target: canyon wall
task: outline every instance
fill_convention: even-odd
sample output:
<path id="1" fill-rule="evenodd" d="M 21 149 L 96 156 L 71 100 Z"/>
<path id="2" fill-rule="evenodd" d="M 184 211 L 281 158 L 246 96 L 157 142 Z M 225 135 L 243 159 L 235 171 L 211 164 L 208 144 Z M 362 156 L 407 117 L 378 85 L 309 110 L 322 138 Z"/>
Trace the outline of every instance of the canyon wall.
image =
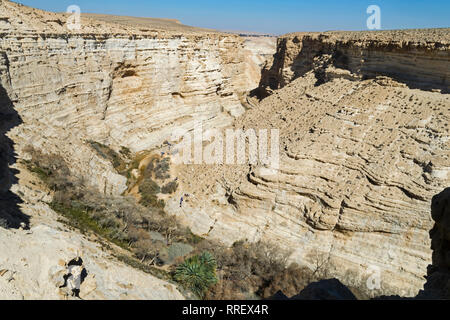
<path id="1" fill-rule="evenodd" d="M 292 42 L 299 36 L 280 40 L 272 71 L 274 88 L 283 87 L 273 92 L 263 87 L 269 96 L 234 122 L 234 129 L 280 129 L 280 169 L 273 175 L 264 174 L 264 164 L 235 166 L 185 166 L 179 169 L 182 189 L 195 196 L 180 210 L 177 197 L 166 205 L 167 210 L 183 219 L 196 233 L 221 240 L 229 244 L 239 240 L 272 242 L 291 252 L 290 261 L 314 270 L 319 265 L 326 265 L 329 277 L 336 277 L 349 287 L 357 288 L 370 297 L 395 294 L 412 297 L 424 286 L 427 267 L 431 262 L 431 244 L 429 233 L 433 226 L 430 209 L 432 197 L 450 184 L 449 95 L 433 90 L 411 89 L 411 77 L 421 76 L 427 87 L 444 91 L 442 77 L 448 70 L 448 31 L 442 33 L 441 44 L 436 38 L 433 30 L 424 30 L 421 38 L 433 43 L 427 56 L 437 58 L 420 66 L 394 61 L 391 52 L 403 50 L 396 41 L 384 44 L 386 59 L 370 65 L 379 70 L 395 62 L 397 69 L 409 69 L 394 79 L 385 75 L 365 79 L 361 73 L 338 65 L 335 54 L 324 46 L 334 48 L 341 45 L 318 41 Z M 403 41 L 409 43 L 417 39 L 415 31 L 405 32 Z M 377 47 L 377 39 L 364 41 L 367 48 Z M 349 32 L 340 37 L 356 38 L 362 34 Z M 316 39 L 314 34 L 302 39 Z M 412 58 L 417 51 L 410 48 Z M 389 38 L 389 32 L 379 35 Z M 384 52 L 380 47 L 378 56 Z M 402 55 L 408 56 L 406 48 Z"/>
<path id="2" fill-rule="evenodd" d="M 382 75 L 390 77 L 400 82 L 408 84 L 411 88 L 432 89 L 440 90 L 444 93 L 448 93 L 450 89 L 450 58 L 448 37 L 449 29 L 435 29 L 427 32 L 425 37 L 421 30 L 369 32 L 360 32 L 294 33 L 283 36 L 278 39 L 277 49 L 274 64 L 267 67 L 263 74 L 261 86 L 272 89 L 279 89 L 314 68 L 314 58 L 321 55 L 327 54 L 331 56 L 328 62 L 338 68 L 348 70 L 361 79 L 372 78 Z"/>
<path id="3" fill-rule="evenodd" d="M 125 190 L 125 178 L 116 174 L 109 163 L 94 154 L 88 144 L 88 140 L 100 142 L 118 150 L 123 146 L 134 152 L 153 149 L 169 138 L 175 128 L 192 129 L 195 120 L 202 119 L 206 127 L 219 127 L 230 125 L 233 119 L 245 112 L 241 102 L 246 91 L 250 90 L 252 85 L 246 76 L 247 58 L 242 39 L 237 36 L 188 30 L 180 31 L 143 30 L 106 23 L 99 24 L 83 17 L 80 30 L 71 33 L 65 26 L 66 17 L 24 7 L 8 2 L 2 2 L 0 14 L 3 22 L 0 29 L 3 34 L 0 40 L 1 81 L 14 103 L 14 107 L 23 119 L 24 125 L 15 128 L 12 133 L 20 154 L 24 146 L 33 145 L 40 149 L 59 153 L 72 162 L 74 172 L 107 193 L 119 194 Z"/>
<path id="4" fill-rule="evenodd" d="M 91 146 L 91 141 L 102 143 L 118 151 L 124 146 L 134 152 L 154 149 L 170 137 L 175 128 L 193 129 L 195 119 L 202 119 L 207 127 L 222 127 L 230 124 L 245 111 L 241 103 L 244 93 L 252 88 L 245 74 L 249 57 L 243 47 L 243 40 L 236 36 L 198 30 L 193 28 L 167 31 L 149 26 L 123 26 L 82 17 L 80 30 L 70 31 L 67 26 L 70 16 L 46 12 L 2 0 L 0 4 L 0 205 L 0 299 L 60 299 L 71 298 L 60 287 L 73 259 L 82 257 L 89 276 L 81 290 L 81 298 L 88 299 L 179 299 L 185 298 L 174 285 L 137 270 L 113 257 L 98 240 L 83 236 L 57 221 L 59 216 L 46 204 L 52 201 L 50 193 L 23 163 L 30 155 L 25 151 L 28 145 L 47 154 L 60 155 L 68 163 L 72 174 L 106 195 L 120 195 L 126 188 L 127 179 L 117 173 L 110 161 L 103 158 Z M 27 238 L 27 249 L 23 248 L 24 238 Z M 12 227 L 18 230 L 7 230 L 3 227 Z"/>

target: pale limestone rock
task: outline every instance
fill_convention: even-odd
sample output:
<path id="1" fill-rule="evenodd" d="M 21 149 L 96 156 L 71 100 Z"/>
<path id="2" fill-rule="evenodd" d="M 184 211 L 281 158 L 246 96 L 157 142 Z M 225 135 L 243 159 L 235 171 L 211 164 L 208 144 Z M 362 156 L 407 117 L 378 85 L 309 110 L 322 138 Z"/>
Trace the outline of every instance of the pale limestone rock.
<path id="1" fill-rule="evenodd" d="M 404 296 L 416 296 L 425 282 L 426 270 L 431 261 L 429 232 L 433 225 L 430 213 L 431 198 L 450 183 L 446 170 L 450 164 L 449 131 L 449 97 L 438 93 L 410 89 L 391 80 L 380 79 L 361 81 L 348 80 L 345 72 L 336 72 L 344 75 L 343 79 L 336 78 L 320 86 L 315 86 L 316 78 L 311 72 L 296 80 L 266 99 L 235 122 L 234 128 L 280 128 L 281 166 L 277 175 L 263 177 L 258 169 L 247 166 L 200 166 L 184 165 L 179 168 L 181 187 L 197 197 L 179 209 L 176 197 L 165 208 L 185 221 L 195 233 L 219 240 L 229 245 L 238 240 L 269 241 L 291 251 L 290 261 L 313 268 L 316 253 L 325 254 L 329 262 L 327 269 L 330 277 L 336 277 L 347 285 L 360 288 L 368 296 L 374 297 L 383 294 L 398 294 Z M 227 203 L 220 200 L 224 192 L 217 193 L 216 183 L 220 183 L 227 195 Z M 380 279 L 380 288 L 366 285 L 378 274 Z"/>
<path id="2" fill-rule="evenodd" d="M 75 232 L 66 230 L 61 224 L 54 222 L 48 222 L 51 224 L 40 224 L 32 227 L 33 234 L 25 236 L 24 231 L 0 230 L 0 268 L 11 270 L 10 275 L 6 274 L 0 277 L 0 299 L 60 299 L 69 296 L 70 290 L 78 287 L 75 279 L 81 272 L 82 268 L 86 269 L 88 276 L 80 286 L 80 297 L 84 299 L 119 299 L 127 295 L 132 295 L 137 299 L 184 299 L 174 286 L 117 261 L 107 253 L 103 251 L 100 245 L 90 242 Z M 79 253 L 84 261 L 83 267 L 72 267 L 73 279 L 68 281 L 67 289 L 64 294 L 59 288 L 64 285 L 64 276 L 68 274 L 68 269 L 65 265 L 61 266 L 60 260 L 69 262 L 78 256 Z M 123 282 L 132 284 L 124 289 Z M 48 216 L 53 215 L 49 211 Z"/>
<path id="3" fill-rule="evenodd" d="M 120 194 L 126 189 L 126 179 L 116 173 L 111 164 L 93 151 L 87 140 L 92 140 L 107 144 L 117 150 L 123 145 L 136 152 L 156 148 L 177 128 L 192 129 L 196 120 L 203 119 L 204 128 L 277 128 L 281 129 L 282 159 L 279 174 L 267 177 L 262 175 L 259 166 L 191 166 L 178 168 L 181 189 L 195 196 L 180 209 L 179 194 L 168 201 L 166 209 L 186 223 L 196 234 L 217 239 L 229 245 L 238 240 L 274 242 L 292 252 L 290 260 L 312 268 L 317 254 L 325 254 L 329 261 L 328 272 L 346 284 L 367 290 L 368 295 L 388 294 L 415 295 L 422 285 L 431 254 L 428 232 L 431 228 L 430 203 L 432 196 L 449 184 L 449 95 L 410 89 L 404 84 L 416 83 L 420 88 L 448 91 L 448 29 L 429 31 L 394 31 L 386 33 L 335 33 L 286 36 L 280 39 L 273 67 L 266 63 L 263 84 L 273 89 L 284 88 L 259 103 L 250 103 L 244 94 L 256 84 L 254 62 L 259 52 L 246 50 L 242 39 L 236 36 L 203 31 L 166 31 L 155 29 L 140 31 L 136 27 L 97 22 L 83 18 L 82 29 L 76 33 L 66 31 L 66 16 L 33 9 L 2 0 L 0 7 L 0 82 L 24 122 L 8 132 L 20 159 L 28 157 L 22 150 L 29 144 L 45 152 L 59 154 L 70 164 L 72 172 L 107 194 Z M 0 298 L 51 299 L 68 298 L 60 287 L 70 260 L 81 256 L 89 276 L 81 286 L 80 296 L 89 299 L 183 299 L 174 286 L 119 263 L 95 244 L 56 222 L 57 216 L 42 201 L 49 201 L 49 195 L 20 183 L 11 189 L 24 194 L 23 211 L 33 217 L 30 231 L 0 231 L 0 270 L 10 270 L 0 277 Z M 370 290 L 366 284 L 379 269 L 381 289 Z M 399 82 L 386 78 L 362 81 L 362 77 L 377 74 L 394 75 Z M 245 102 L 252 107 L 244 114 Z"/>
<path id="4" fill-rule="evenodd" d="M 143 32 L 133 28 L 106 24 L 101 28 L 91 29 L 95 23 L 89 20 L 83 21 L 81 34 L 72 34 L 65 28 L 41 23 L 45 16 L 64 21 L 64 17 L 24 7 L 8 2 L 1 2 L 0 13 L 8 17 L 11 24 L 4 36 L 0 40 L 0 76 L 3 86 L 10 97 L 14 97 L 14 106 L 25 124 L 12 130 L 19 154 L 26 157 L 20 150 L 29 143 L 45 152 L 58 153 L 72 163 L 71 171 L 106 194 L 121 194 L 126 188 L 126 179 L 116 174 L 110 163 L 93 152 L 86 141 L 91 140 L 106 144 L 117 150 L 123 145 L 135 152 L 159 147 L 163 141 L 169 139 L 176 128 L 192 129 L 196 120 L 203 120 L 205 129 L 229 125 L 245 111 L 241 101 L 245 92 L 251 89 L 253 80 L 249 80 L 243 71 L 252 63 L 243 47 L 243 40 L 237 36 L 217 33 L 162 31 Z M 35 32 L 22 36 L 27 25 L 47 33 L 43 36 Z M 51 34 L 46 29 L 54 29 Z"/>

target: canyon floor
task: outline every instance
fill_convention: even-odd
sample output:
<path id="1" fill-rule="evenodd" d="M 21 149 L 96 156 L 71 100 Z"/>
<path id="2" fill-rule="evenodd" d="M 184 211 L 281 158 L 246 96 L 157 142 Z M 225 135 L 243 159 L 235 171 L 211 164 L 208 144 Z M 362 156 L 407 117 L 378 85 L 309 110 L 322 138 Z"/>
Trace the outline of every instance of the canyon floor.
<path id="1" fill-rule="evenodd" d="M 234 34 L 186 26 L 175 20 L 82 14 L 80 30 L 67 30 L 69 15 L 47 12 L 0 0 L 0 299 L 192 299 L 196 296 L 172 277 L 176 267 L 191 256 L 207 251 L 216 256 L 218 281 L 204 297 L 212 299 L 265 299 L 280 291 L 293 297 L 313 281 L 336 278 L 361 299 L 389 296 L 414 297 L 431 285 L 435 294 L 449 298 L 448 254 L 450 202 L 444 189 L 450 185 L 450 29 L 354 32 L 294 33 L 278 37 Z M 279 166 L 274 170 L 261 158 L 241 164 L 178 163 L 183 133 L 205 149 L 213 145 L 215 157 L 226 151 L 220 140 L 194 136 L 200 121 L 204 130 L 223 134 L 228 130 L 246 133 L 242 141 L 261 140 L 261 129 L 271 132 L 267 144 L 273 143 L 275 128 L 279 133 Z"/>

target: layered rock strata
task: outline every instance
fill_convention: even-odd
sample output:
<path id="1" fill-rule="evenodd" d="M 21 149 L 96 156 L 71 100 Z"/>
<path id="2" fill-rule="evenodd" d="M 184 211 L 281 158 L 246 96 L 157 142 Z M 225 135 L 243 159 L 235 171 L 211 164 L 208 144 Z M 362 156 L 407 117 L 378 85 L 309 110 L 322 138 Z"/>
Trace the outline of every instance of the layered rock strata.
<path id="1" fill-rule="evenodd" d="M 302 44 L 290 44 L 301 51 L 315 53 L 289 64 L 281 45 L 275 59 L 274 66 L 285 65 L 276 84 L 282 87 L 234 122 L 233 129 L 280 129 L 281 167 L 276 174 L 267 177 L 262 170 L 263 165 L 219 166 L 184 166 L 179 169 L 183 191 L 196 195 L 180 210 L 176 198 L 166 208 L 184 219 L 196 233 L 219 239 L 229 244 L 241 240 L 274 242 L 285 249 L 291 250 L 291 261 L 314 269 L 325 262 L 330 277 L 336 277 L 347 286 L 360 288 L 367 297 L 396 294 L 406 297 L 415 297 L 424 284 L 427 267 L 431 262 L 431 245 L 429 233 L 433 226 L 430 209 L 431 198 L 450 183 L 450 138 L 449 133 L 450 99 L 448 94 L 410 88 L 409 79 L 402 78 L 397 81 L 384 75 L 363 81 L 359 72 L 335 67 L 333 55 L 314 47 L 318 42 L 310 43 L 306 41 Z M 444 83 L 432 78 L 448 71 L 446 32 L 440 45 L 436 33 L 423 31 L 422 38 L 434 43 L 430 56 L 436 55 L 436 61 L 420 64 L 431 76 L 424 81 L 437 88 Z M 307 64 L 312 64 L 296 75 L 291 72 L 294 65 Z M 415 57 L 414 47 L 406 47 L 403 55 Z M 366 47 L 377 47 L 379 42 L 362 39 Z M 393 61 L 387 59 L 377 63 L 381 68 Z M 361 33 L 348 33 L 347 38 L 359 37 Z M 413 76 L 420 72 L 411 70 L 403 75 Z M 306 36 L 302 39 L 316 39 L 317 35 Z M 291 63 L 297 55 L 293 53 Z"/>
<path id="2" fill-rule="evenodd" d="M 31 144 L 42 150 L 56 151 L 71 161 L 75 172 L 106 193 L 119 194 L 125 190 L 125 179 L 117 175 L 109 164 L 93 154 L 86 141 L 98 141 L 118 150 L 124 146 L 135 152 L 153 149 L 170 137 L 175 128 L 193 129 L 195 119 L 202 119 L 207 127 L 219 127 L 230 125 L 233 119 L 245 112 L 242 103 L 244 93 L 250 89 L 245 70 L 249 68 L 242 40 L 237 36 L 191 30 L 184 31 L 144 30 L 132 27 L 98 22 L 85 18 L 81 19 L 81 29 L 72 32 L 67 29 L 67 21 L 70 17 L 28 8 L 6 1 L 1 1 L 0 12 L 3 23 L 0 27 L 2 34 L 0 41 L 0 78 L 7 93 L 14 102 L 14 107 L 25 124 L 12 130 L 20 153 L 23 146 Z"/>
<path id="3" fill-rule="evenodd" d="M 176 287 L 116 260 L 104 247 L 56 222 L 58 217 L 46 204 L 52 200 L 49 192 L 27 170 L 23 163 L 29 156 L 24 150 L 30 145 L 46 154 L 61 155 L 70 166 L 71 173 L 104 194 L 120 195 L 126 188 L 127 179 L 117 173 L 110 161 L 101 157 L 91 146 L 92 141 L 103 143 L 118 151 L 124 146 L 135 152 L 154 149 L 169 138 L 175 128 L 193 129 L 195 119 L 202 119 L 210 127 L 230 126 L 234 118 L 244 113 L 241 99 L 251 85 L 245 76 L 247 53 L 243 48 L 243 40 L 236 36 L 204 31 L 193 28 L 166 31 L 157 27 L 125 26 L 81 17 L 80 29 L 70 31 L 67 27 L 73 16 L 49 13 L 1 0 L 0 5 L 0 189 L 0 299 L 54 299 L 71 297 L 69 285 L 63 281 L 70 273 L 70 261 L 80 258 L 88 274 L 80 289 L 79 297 L 85 299 L 183 299 Z M 22 229 L 7 230 L 3 227 Z"/>
<path id="4" fill-rule="evenodd" d="M 261 83 L 262 88 L 279 89 L 314 68 L 314 58 L 320 55 L 327 54 L 331 56 L 329 63 L 334 66 L 351 72 L 361 79 L 373 78 L 380 75 L 388 76 L 413 88 L 418 88 L 430 90 L 440 90 L 444 93 L 448 93 L 450 89 L 450 29 L 431 29 L 429 30 L 407 30 L 371 32 L 352 32 L 300 33 L 289 34 L 278 38 L 277 51 L 274 63 L 266 68 Z"/>

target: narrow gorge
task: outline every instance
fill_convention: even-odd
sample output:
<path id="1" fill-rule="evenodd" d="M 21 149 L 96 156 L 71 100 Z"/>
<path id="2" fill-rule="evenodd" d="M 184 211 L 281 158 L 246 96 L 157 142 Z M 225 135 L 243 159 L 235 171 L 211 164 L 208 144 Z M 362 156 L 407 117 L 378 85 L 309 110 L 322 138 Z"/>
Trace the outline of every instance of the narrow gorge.
<path id="1" fill-rule="evenodd" d="M 431 211 L 432 199 L 450 185 L 450 29 L 366 32 L 338 32 L 290 34 L 277 38 L 243 36 L 175 25 L 173 29 L 139 22 L 127 24 L 89 15 L 83 16 L 80 31 L 67 31 L 68 15 L 51 13 L 0 0 L 0 299 L 68 299 L 66 277 L 76 266 L 88 272 L 76 294 L 83 299 L 189 299 L 193 296 L 170 278 L 171 267 L 193 252 L 210 247 L 222 248 L 225 256 L 237 248 L 274 248 L 285 255 L 285 267 L 303 269 L 323 279 L 337 278 L 360 298 L 387 296 L 415 297 L 423 289 L 428 266 L 433 263 L 430 233 L 435 223 Z M 173 163 L 173 131 L 192 132 L 200 120 L 204 130 L 280 129 L 280 169 L 268 176 L 263 163 L 238 165 Z M 270 290 L 255 282 L 245 298 L 266 297 L 286 288 L 272 279 Z M 438 255 L 445 256 L 444 234 Z M 378 274 L 380 283 L 371 283 Z M 435 230 L 448 230 L 440 224 Z"/>

